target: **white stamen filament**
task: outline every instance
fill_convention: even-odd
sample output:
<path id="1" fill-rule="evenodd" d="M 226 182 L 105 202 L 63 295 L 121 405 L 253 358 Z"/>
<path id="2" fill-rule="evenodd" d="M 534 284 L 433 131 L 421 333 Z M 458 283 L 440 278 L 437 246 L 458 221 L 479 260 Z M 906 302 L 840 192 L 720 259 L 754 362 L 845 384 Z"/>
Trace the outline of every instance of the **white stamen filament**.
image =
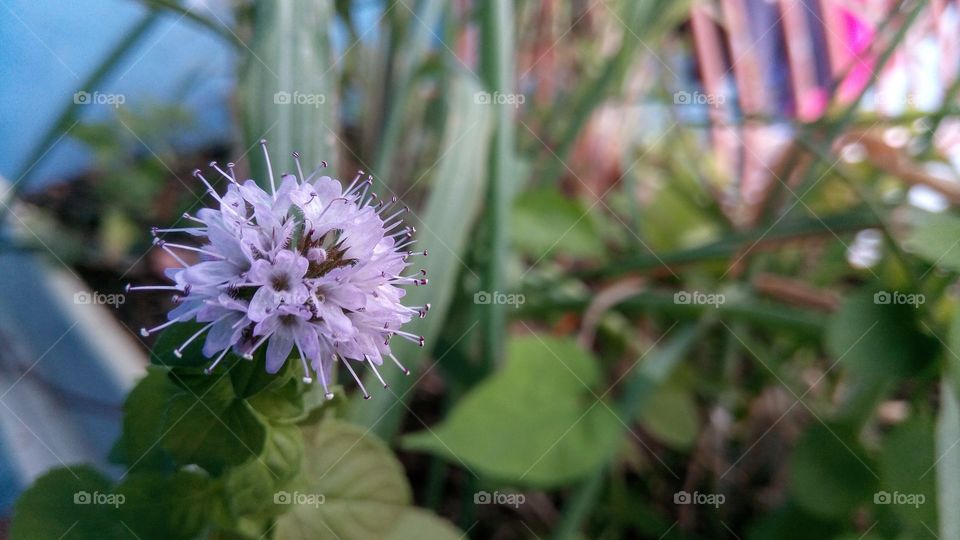
<path id="1" fill-rule="evenodd" d="M 209 376 L 217 366 L 225 357 L 230 350 L 231 346 L 227 346 L 211 365 L 204 369 L 204 373 Z"/>
<path id="2" fill-rule="evenodd" d="M 342 361 L 357 383 L 362 392 L 365 399 L 370 399 L 370 396 L 362 382 L 350 364 L 350 360 L 340 357 L 339 359 Z"/>
<path id="3" fill-rule="evenodd" d="M 391 353 L 387 354 L 399 368 L 404 372 L 406 376 L 410 376 L 410 370 L 403 366 L 397 358 Z"/>
<path id="4" fill-rule="evenodd" d="M 276 191 L 275 180 L 274 175 L 272 170 L 272 166 L 267 148 L 267 143 L 266 139 L 261 139 L 260 144 L 263 150 L 265 157 L 266 162 L 266 166 L 268 171 L 271 188 L 271 192 L 274 200 L 276 200 Z"/>

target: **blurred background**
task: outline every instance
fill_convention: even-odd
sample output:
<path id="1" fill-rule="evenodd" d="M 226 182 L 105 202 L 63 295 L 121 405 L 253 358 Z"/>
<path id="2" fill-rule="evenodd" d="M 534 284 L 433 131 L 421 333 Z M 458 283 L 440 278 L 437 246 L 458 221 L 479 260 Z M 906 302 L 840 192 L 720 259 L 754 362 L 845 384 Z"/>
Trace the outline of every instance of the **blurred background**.
<path id="1" fill-rule="evenodd" d="M 190 172 L 213 161 L 232 162 L 243 177 L 265 178 L 257 141 L 268 139 L 278 172 L 292 166 L 290 152 L 300 151 L 308 167 L 325 160 L 340 179 L 362 170 L 375 176 L 375 191 L 409 205 L 431 284 L 412 293 L 411 303 L 432 303 L 430 315 L 411 330 L 427 337 L 427 347 L 400 350 L 413 374 L 368 402 L 351 402 L 344 416 L 386 440 L 402 462 L 418 505 L 432 509 L 474 538 L 517 539 L 546 538 L 960 538 L 960 337 L 956 281 L 960 246 L 960 2 L 953 0 L 279 0 L 271 3 L 218 0 L 92 0 L 80 3 L 0 0 L 0 322 L 0 538 L 4 537 L 19 494 L 50 467 L 89 462 L 112 471 L 108 454 L 120 431 L 124 397 L 146 370 L 151 342 L 137 331 L 160 322 L 173 304 L 167 295 L 123 293 L 126 283 L 156 283 L 173 260 L 151 245 L 151 226 L 173 226 L 210 200 Z"/>

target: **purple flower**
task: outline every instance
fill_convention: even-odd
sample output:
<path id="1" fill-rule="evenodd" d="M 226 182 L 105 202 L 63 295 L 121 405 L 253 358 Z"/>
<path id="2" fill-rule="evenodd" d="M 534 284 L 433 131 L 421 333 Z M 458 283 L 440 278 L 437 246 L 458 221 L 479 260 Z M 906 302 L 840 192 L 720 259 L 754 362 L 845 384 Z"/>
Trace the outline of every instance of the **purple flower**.
<path id="1" fill-rule="evenodd" d="M 338 180 L 314 173 L 304 178 L 298 153 L 293 153 L 299 175 L 284 174 L 277 189 L 265 141 L 261 141 L 268 167 L 271 191 L 266 192 L 253 181 L 237 182 L 232 162 L 225 171 L 213 162 L 210 166 L 230 184 L 221 196 L 197 169 L 194 173 L 218 204 L 183 217 L 195 223 L 190 227 L 171 229 L 154 228 L 155 243 L 183 266 L 165 271 L 172 285 L 126 287 L 128 291 L 143 290 L 177 291 L 177 306 L 168 315 L 168 323 L 140 331 L 145 336 L 179 322 L 194 321 L 206 324 L 173 352 L 179 356 L 187 346 L 204 336 L 203 354 L 214 359 L 205 372 L 210 373 L 231 350 L 249 360 L 262 347 L 266 347 L 266 370 L 275 374 L 291 356 L 301 362 L 305 382 L 312 382 L 314 371 L 319 377 L 327 397 L 331 397 L 328 380 L 335 362 L 341 361 L 357 382 L 366 399 L 370 397 L 351 363 L 366 364 L 384 382 L 377 368 L 388 357 L 407 374 L 388 346 L 393 335 L 422 344 L 423 338 L 400 329 L 415 316 L 424 317 L 430 305 L 411 307 L 401 304 L 405 285 L 426 285 L 425 272 L 411 276 L 402 276 L 410 256 L 427 253 L 408 251 L 414 228 L 401 226 L 405 208 L 393 210 L 398 199 L 385 202 L 368 193 L 373 178 L 359 173 L 345 189 Z M 187 235 L 186 243 L 170 243 L 163 235 Z M 197 262 L 191 264 L 182 258 L 184 252 L 194 252 Z"/>

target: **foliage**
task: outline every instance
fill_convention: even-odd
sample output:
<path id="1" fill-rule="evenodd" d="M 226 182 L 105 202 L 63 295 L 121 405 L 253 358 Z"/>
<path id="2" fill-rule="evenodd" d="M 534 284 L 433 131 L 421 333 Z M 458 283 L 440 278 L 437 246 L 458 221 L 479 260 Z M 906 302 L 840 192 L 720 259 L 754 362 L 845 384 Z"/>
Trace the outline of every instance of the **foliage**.
<path id="1" fill-rule="evenodd" d="M 237 91 L 247 144 L 266 136 L 285 153 L 300 149 L 310 162 L 325 158 L 342 179 L 359 168 L 375 176 L 381 197 L 397 196 L 410 204 L 431 286 L 410 291 L 406 303 L 433 305 L 416 331 L 426 337 L 427 349 L 404 343 L 394 349 L 414 373 L 384 372 L 390 386 L 366 401 L 339 391 L 329 403 L 289 372 L 266 376 L 262 359 L 229 358 L 209 377 L 196 343 L 177 358 L 171 350 L 196 328 L 176 325 L 156 340 L 147 374 L 129 395 L 113 459 L 125 471 L 117 478 L 81 465 L 49 472 L 20 498 L 13 523 L 13 539 L 82 538 L 310 538 L 640 538 L 924 538 L 960 539 L 960 449 L 960 321 L 956 285 L 960 264 L 960 217 L 955 209 L 932 214 L 910 205 L 909 186 L 936 184 L 924 167 L 948 162 L 931 144 L 936 126 L 958 112 L 949 98 L 941 111 L 909 111 L 900 118 L 860 118 L 861 93 L 845 102 L 833 88 L 822 117 L 812 120 L 735 117 L 729 133 L 789 133 L 780 161 L 763 166 L 764 188 L 746 197 L 738 178 L 726 178 L 706 132 L 669 108 L 666 59 L 689 53 L 671 34 L 689 13 L 687 2 L 610 0 L 580 11 L 575 3 L 388 1 L 371 35 L 356 26 L 360 2 L 338 1 L 241 4 L 237 9 L 243 63 Z M 125 252 L 138 241 L 124 232 L 156 209 L 139 202 L 158 194 L 165 174 L 152 160 L 115 159 L 113 149 L 130 145 L 104 126 L 86 126 L 83 138 L 101 157 L 104 200 L 124 178 L 138 180 L 103 216 L 103 247 Z M 880 73 L 926 3 L 902 2 L 878 31 L 876 69 Z M 880 256 L 874 265 L 849 264 L 866 230 Z M 323 106 L 278 104 L 277 94 L 301 91 L 324 96 Z M 123 504 L 75 504 L 77 493 L 100 494 Z M 645 126 L 641 133 L 609 130 L 609 117 Z M 909 145 L 881 145 L 890 128 L 908 133 Z M 489 102 L 498 91 L 526 99 L 521 107 Z M 352 39 L 335 58 L 334 25 Z M 191 20 L 223 33 L 223 24 L 190 11 Z M 154 9 L 186 11 L 174 2 L 150 1 Z M 852 147 L 867 157 L 843 160 Z"/>

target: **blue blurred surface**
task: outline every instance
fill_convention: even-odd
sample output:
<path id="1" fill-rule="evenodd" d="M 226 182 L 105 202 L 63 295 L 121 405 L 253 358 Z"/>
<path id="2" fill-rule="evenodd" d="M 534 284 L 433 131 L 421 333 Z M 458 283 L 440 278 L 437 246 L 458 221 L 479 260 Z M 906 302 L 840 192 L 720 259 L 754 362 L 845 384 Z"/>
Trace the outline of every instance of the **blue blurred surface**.
<path id="1" fill-rule="evenodd" d="M 56 144 L 36 167 L 27 162 L 30 153 L 66 106 L 72 103 L 74 93 L 80 91 L 123 94 L 127 100 L 123 106 L 137 110 L 155 103 L 180 103 L 193 113 L 195 122 L 191 129 L 178 135 L 178 142 L 187 146 L 230 140 L 233 128 L 229 113 L 229 102 L 234 84 L 237 58 L 230 45 L 210 31 L 179 15 L 166 14 L 122 60 L 118 68 L 108 76 L 102 88 L 80 89 L 83 82 L 130 28 L 136 25 L 148 11 L 134 2 L 119 0 L 93 0 L 82 2 L 57 2 L 50 0 L 0 0 L 0 74 L 0 140 L 4 141 L 5 151 L 0 154 L 0 173 L 12 182 L 20 180 L 17 172 L 30 169 L 24 180 L 29 190 L 83 170 L 90 162 L 90 155 L 80 143 L 65 137 Z M 229 24 L 231 17 L 224 0 L 205 0 L 188 3 L 197 12 Z M 82 119 L 105 119 L 114 114 L 112 106 L 91 104 L 82 108 Z"/>

